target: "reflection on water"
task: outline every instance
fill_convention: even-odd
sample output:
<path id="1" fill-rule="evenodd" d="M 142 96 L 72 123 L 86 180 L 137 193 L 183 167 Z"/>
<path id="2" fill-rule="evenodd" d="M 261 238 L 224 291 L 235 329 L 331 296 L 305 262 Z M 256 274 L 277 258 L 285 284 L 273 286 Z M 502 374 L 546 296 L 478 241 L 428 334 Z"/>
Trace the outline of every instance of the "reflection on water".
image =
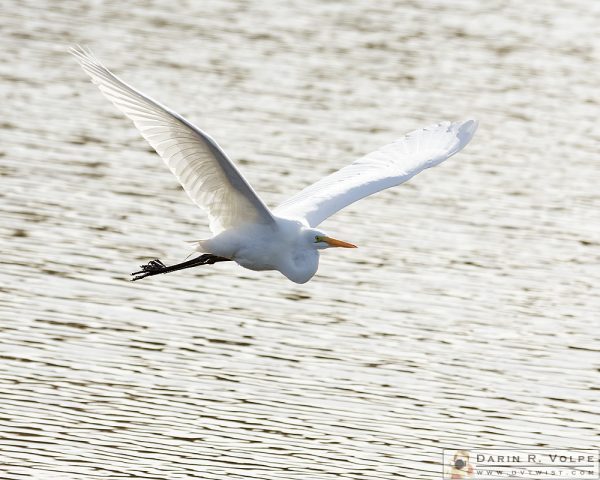
<path id="1" fill-rule="evenodd" d="M 0 146 L 2 268 L 0 272 L 1 461 L 3 478 L 158 478 L 354 479 L 439 478 L 442 447 L 486 446 L 598 447 L 598 339 L 600 232 L 598 227 L 597 96 L 599 51 L 595 43 L 600 10 L 582 0 L 563 8 L 518 2 L 383 2 L 353 6 L 336 2 L 190 2 L 178 5 L 159 0 L 107 7 L 95 2 L 24 3 L 0 13 L 6 48 L 0 52 L 4 112 Z M 319 275 L 308 285 L 296 286 L 275 273 L 255 273 L 226 263 L 128 284 L 128 273 L 150 257 L 179 262 L 189 253 L 184 241 L 207 235 L 206 221 L 129 123 L 99 94 L 66 51 L 75 42 L 88 45 L 122 77 L 190 118 L 215 136 L 272 206 L 313 180 L 412 129 L 441 119 L 480 118 L 480 131 L 465 152 L 406 185 L 357 204 L 323 224 L 327 231 L 358 244 L 359 250 L 323 253 Z"/>

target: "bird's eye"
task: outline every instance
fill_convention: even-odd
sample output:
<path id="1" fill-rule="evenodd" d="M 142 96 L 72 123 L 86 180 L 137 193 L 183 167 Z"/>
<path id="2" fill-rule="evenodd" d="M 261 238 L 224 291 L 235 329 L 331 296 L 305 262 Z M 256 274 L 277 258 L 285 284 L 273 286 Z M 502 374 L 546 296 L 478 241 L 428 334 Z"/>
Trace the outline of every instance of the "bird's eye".
<path id="1" fill-rule="evenodd" d="M 319 243 L 321 240 L 320 241 L 321 237 L 319 236 L 315 236 L 315 243 Z"/>

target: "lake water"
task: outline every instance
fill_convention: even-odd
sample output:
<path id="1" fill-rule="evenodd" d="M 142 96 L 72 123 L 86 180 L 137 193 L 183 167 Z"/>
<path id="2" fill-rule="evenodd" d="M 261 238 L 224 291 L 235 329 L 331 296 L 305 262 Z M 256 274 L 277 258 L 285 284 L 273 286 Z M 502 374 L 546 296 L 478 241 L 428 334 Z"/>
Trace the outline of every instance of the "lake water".
<path id="1" fill-rule="evenodd" d="M 2 479 L 359 479 L 440 479 L 442 448 L 505 447 L 599 448 L 600 378 L 600 279 L 599 46 L 600 4 L 596 2 L 444 1 L 402 2 L 238 1 L 136 2 L 20 1 L 2 10 L 0 189 L 0 470 Z M 322 224 L 328 233 L 359 245 L 360 249 L 323 252 L 319 274 L 307 285 L 294 285 L 276 272 L 250 272 L 227 262 L 129 283 L 129 273 L 153 257 L 175 264 L 191 253 L 185 241 L 208 236 L 207 221 L 133 127 L 97 90 L 66 51 L 74 42 L 88 46 L 123 79 L 189 118 L 216 138 L 272 207 L 309 183 L 413 129 L 444 119 L 479 118 L 480 130 L 464 152 L 402 186 L 358 203 Z"/>

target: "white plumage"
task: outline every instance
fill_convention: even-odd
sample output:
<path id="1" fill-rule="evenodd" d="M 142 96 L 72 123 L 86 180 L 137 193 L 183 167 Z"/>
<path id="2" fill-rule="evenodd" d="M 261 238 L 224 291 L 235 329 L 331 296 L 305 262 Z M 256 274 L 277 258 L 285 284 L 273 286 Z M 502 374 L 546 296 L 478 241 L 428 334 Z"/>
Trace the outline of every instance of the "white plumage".
<path id="1" fill-rule="evenodd" d="M 333 239 L 315 227 L 341 209 L 362 198 L 387 188 L 401 184 L 425 169 L 437 165 L 460 150 L 470 141 L 477 127 L 475 119 L 462 122 L 442 122 L 411 132 L 402 138 L 375 151 L 309 186 L 283 203 L 271 212 L 214 140 L 182 117 L 126 84 L 104 67 L 89 51 L 80 47 L 72 50 L 84 70 L 107 98 L 132 121 L 144 137 L 164 160 L 192 200 L 207 212 L 213 237 L 197 243 L 197 250 L 206 253 L 197 259 L 169 267 L 156 260 L 145 265 L 134 279 L 219 261 L 232 260 L 251 270 L 277 270 L 294 282 L 303 283 L 311 279 L 318 269 L 319 250 L 332 247 L 351 247 L 355 245 Z"/>
<path id="2" fill-rule="evenodd" d="M 360 158 L 351 164 L 309 186 L 279 206 L 274 213 L 280 215 L 304 218 L 312 227 L 316 226 L 338 211 L 360 199 L 377 192 L 405 182 L 423 170 L 437 165 L 460 150 L 469 142 L 477 127 L 477 122 L 473 120 L 462 122 L 442 122 L 411 132 L 400 139 Z"/>
<path id="3" fill-rule="evenodd" d="M 216 234 L 247 222 L 273 223 L 274 219 L 269 210 L 247 182 L 235 166 L 212 138 L 179 115 L 131 87 L 110 72 L 90 51 L 81 48 L 71 50 L 79 61 L 83 69 L 106 97 L 122 112 L 131 119 L 142 135 L 164 160 L 192 200 L 208 213 L 211 231 Z"/>

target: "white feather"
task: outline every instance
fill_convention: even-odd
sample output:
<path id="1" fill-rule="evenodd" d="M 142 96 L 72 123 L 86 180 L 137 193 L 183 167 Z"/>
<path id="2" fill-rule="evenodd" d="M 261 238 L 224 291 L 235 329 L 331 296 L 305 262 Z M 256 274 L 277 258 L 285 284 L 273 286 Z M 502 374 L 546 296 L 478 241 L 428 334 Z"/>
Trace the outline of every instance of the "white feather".
<path id="1" fill-rule="evenodd" d="M 71 50 L 80 63 L 83 69 L 102 92 L 119 110 L 132 120 L 142 135 L 164 160 L 192 200 L 208 213 L 211 230 L 215 235 L 227 229 L 250 223 L 273 224 L 274 220 L 269 210 L 238 170 L 212 138 L 179 115 L 126 84 L 108 70 L 90 51 L 79 47 Z"/>
<path id="2" fill-rule="evenodd" d="M 351 164 L 309 186 L 277 207 L 273 212 L 278 216 L 303 219 L 313 228 L 338 211 L 360 199 L 377 192 L 403 183 L 423 170 L 437 165 L 462 149 L 471 139 L 477 128 L 477 123 L 474 119 L 461 122 L 442 122 L 411 132 L 402 138 L 375 151 L 357 160 Z"/>

